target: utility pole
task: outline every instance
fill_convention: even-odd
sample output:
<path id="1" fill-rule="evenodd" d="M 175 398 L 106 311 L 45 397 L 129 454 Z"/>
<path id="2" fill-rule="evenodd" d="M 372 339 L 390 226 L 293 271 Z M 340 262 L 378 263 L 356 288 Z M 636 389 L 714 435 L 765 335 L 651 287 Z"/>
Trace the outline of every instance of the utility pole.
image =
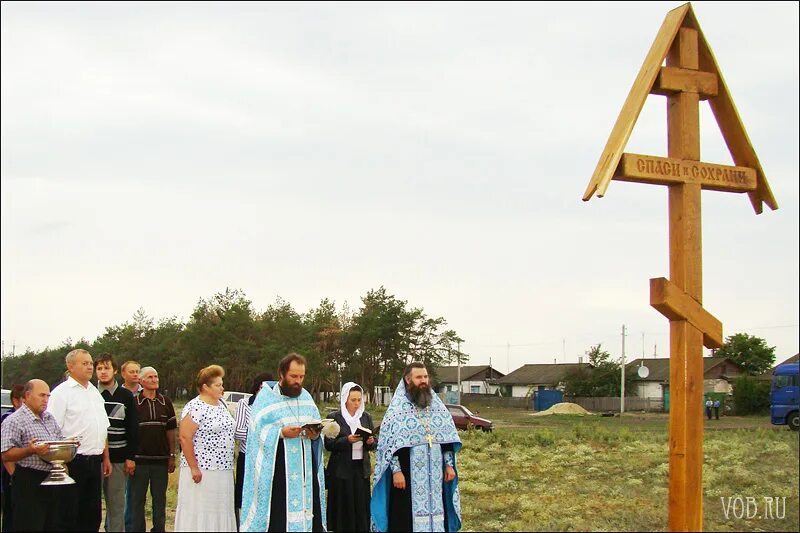
<path id="1" fill-rule="evenodd" d="M 492 374 L 492 357 L 490 354 L 489 359 L 489 379 L 494 379 L 494 374 Z M 501 389 L 498 385 L 496 391 Z M 486 387 L 487 392 L 489 389 L 489 387 Z M 502 396 L 502 395 L 503 394 L 499 395 Z"/>
<path id="2" fill-rule="evenodd" d="M 507 374 L 510 373 L 510 342 L 507 341 Z"/>
<path id="3" fill-rule="evenodd" d="M 458 404 L 461 405 L 461 359 L 460 344 L 459 340 L 457 343 L 457 351 L 458 369 L 457 373 L 458 391 Z"/>
<path id="4" fill-rule="evenodd" d="M 621 370 L 621 395 L 620 414 L 624 413 L 625 405 L 625 326 L 623 323 L 622 330 L 622 347 Z"/>

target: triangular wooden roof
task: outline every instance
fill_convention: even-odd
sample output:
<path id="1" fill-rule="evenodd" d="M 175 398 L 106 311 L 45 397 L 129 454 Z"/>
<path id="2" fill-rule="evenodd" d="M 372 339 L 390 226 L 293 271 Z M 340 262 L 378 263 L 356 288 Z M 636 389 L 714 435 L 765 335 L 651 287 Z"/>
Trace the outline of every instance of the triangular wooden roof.
<path id="1" fill-rule="evenodd" d="M 493 379 L 498 379 L 506 375 L 487 365 L 479 365 L 477 366 L 461 366 L 461 381 L 471 381 L 471 378 L 485 371 L 490 370 Z M 443 366 L 436 369 L 437 378 L 439 383 L 456 383 L 458 379 L 458 366 Z"/>
<path id="2" fill-rule="evenodd" d="M 717 75 L 718 81 L 718 94 L 707 99 L 735 165 L 755 169 L 757 176 L 756 190 L 748 192 L 752 206 L 757 214 L 762 213 L 764 202 L 773 210 L 778 208 L 762 168 L 737 111 L 716 61 L 692 10 L 691 3 L 686 3 L 668 13 L 649 51 L 613 128 L 607 143 L 583 197 L 586 202 L 596 193 L 598 197 L 603 197 L 614 174 L 647 97 L 653 88 L 663 63 L 681 27 L 694 28 L 699 34 L 699 70 Z"/>
<path id="3" fill-rule="evenodd" d="M 567 374 L 573 371 L 590 367 L 589 363 L 561 363 L 559 364 L 526 364 L 496 381 L 497 384 L 508 385 L 555 385 L 562 381 Z"/>

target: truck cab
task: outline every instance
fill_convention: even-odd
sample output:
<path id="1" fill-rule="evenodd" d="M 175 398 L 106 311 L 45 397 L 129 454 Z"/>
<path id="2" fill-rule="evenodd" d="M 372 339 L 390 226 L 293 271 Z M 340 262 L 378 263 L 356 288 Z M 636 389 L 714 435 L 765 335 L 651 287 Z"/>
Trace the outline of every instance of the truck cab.
<path id="1" fill-rule="evenodd" d="M 773 425 L 787 425 L 794 431 L 800 430 L 800 363 L 784 363 L 775 368 L 773 372 L 770 400 L 771 421 Z"/>

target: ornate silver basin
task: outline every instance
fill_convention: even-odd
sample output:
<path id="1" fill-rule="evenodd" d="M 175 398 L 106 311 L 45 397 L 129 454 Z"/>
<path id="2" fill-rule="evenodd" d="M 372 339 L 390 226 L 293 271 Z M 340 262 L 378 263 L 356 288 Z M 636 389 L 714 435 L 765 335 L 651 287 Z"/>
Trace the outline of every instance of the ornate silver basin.
<path id="1" fill-rule="evenodd" d="M 40 485 L 63 485 L 74 484 L 75 482 L 67 473 L 64 463 L 68 463 L 75 457 L 80 442 L 76 439 L 65 439 L 63 440 L 41 441 L 39 445 L 48 445 L 49 449 L 47 453 L 40 456 L 43 460 L 52 464 L 53 466 L 48 476 Z"/>

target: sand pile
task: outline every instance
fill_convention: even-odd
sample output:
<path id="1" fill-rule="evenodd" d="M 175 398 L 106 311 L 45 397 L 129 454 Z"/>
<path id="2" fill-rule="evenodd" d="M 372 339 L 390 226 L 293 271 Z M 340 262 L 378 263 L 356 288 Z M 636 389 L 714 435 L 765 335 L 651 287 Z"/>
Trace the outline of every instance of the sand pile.
<path id="1" fill-rule="evenodd" d="M 583 416 L 592 414 L 577 404 L 566 402 L 558 403 L 544 411 L 532 413 L 533 416 L 546 416 L 556 414 L 567 414 Z"/>

